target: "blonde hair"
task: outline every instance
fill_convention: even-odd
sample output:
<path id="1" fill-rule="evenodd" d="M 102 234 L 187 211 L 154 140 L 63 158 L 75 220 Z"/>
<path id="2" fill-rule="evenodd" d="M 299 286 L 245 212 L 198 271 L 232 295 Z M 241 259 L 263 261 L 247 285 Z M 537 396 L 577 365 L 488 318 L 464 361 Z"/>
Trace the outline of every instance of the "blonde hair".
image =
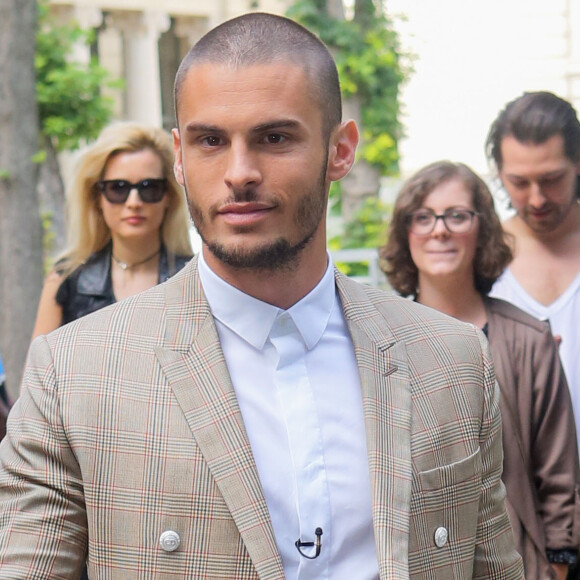
<path id="1" fill-rule="evenodd" d="M 189 234 L 189 218 L 185 196 L 173 173 L 174 157 L 171 136 L 162 129 L 131 122 L 119 122 L 109 126 L 102 131 L 95 143 L 84 151 L 77 163 L 67 200 L 68 236 L 67 248 L 59 260 L 59 273 L 65 277 L 88 259 L 90 255 L 104 248 L 111 239 L 111 232 L 106 224 L 99 206 L 99 197 L 95 188 L 97 182 L 103 178 L 106 166 L 111 157 L 122 152 L 136 152 L 148 149 L 156 153 L 162 161 L 163 176 L 168 182 L 168 206 L 161 228 L 161 239 L 170 255 L 192 256 L 192 252 Z"/>

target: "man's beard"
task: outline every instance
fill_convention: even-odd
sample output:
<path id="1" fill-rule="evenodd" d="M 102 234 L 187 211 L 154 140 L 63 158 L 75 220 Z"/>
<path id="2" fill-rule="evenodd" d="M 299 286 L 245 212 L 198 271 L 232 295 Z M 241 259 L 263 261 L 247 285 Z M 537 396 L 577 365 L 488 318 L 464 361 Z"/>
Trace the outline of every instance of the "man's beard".
<path id="1" fill-rule="evenodd" d="M 314 232 L 311 232 L 298 243 L 292 246 L 286 238 L 279 238 L 267 244 L 254 248 L 249 251 L 237 248 L 229 249 L 222 244 L 215 242 L 208 242 L 202 239 L 212 254 L 223 263 L 235 269 L 260 270 L 274 271 L 285 269 L 293 270 L 298 261 L 298 256 L 312 238 Z"/>
<path id="2" fill-rule="evenodd" d="M 545 205 L 553 212 L 549 219 L 539 223 L 531 217 L 531 212 L 526 205 L 522 209 L 516 210 L 518 216 L 531 230 L 540 235 L 546 234 L 550 234 L 558 229 L 568 216 L 570 212 L 575 210 L 575 206 L 580 205 L 580 175 L 577 175 L 574 185 L 574 194 L 570 200 L 569 204 L 565 206 L 549 202 Z M 512 208 L 511 201 L 509 207 Z"/>
<path id="3" fill-rule="evenodd" d="M 539 222 L 531 217 L 531 213 L 526 206 L 521 212 L 518 212 L 519 217 L 525 222 L 528 227 L 538 234 L 549 234 L 557 230 L 566 220 L 570 213 L 579 202 L 578 198 L 575 195 L 567 206 L 562 206 L 552 203 L 548 204 L 548 207 L 552 212 L 549 219 Z"/>
<path id="4" fill-rule="evenodd" d="M 191 201 L 186 189 L 189 209 L 195 226 L 203 242 L 214 256 L 223 263 L 235 269 L 240 269 L 275 271 L 285 269 L 292 269 L 297 265 L 300 254 L 308 245 L 315 234 L 324 215 L 326 204 L 326 158 L 315 187 L 302 197 L 295 211 L 294 220 L 296 231 L 303 234 L 301 238 L 297 243 L 291 244 L 288 239 L 281 237 L 249 249 L 241 247 L 229 247 L 218 241 L 209 240 L 204 234 L 204 220 L 203 215 L 199 207 Z M 234 193 L 233 201 L 254 201 L 259 198 L 254 190 L 249 189 L 239 193 Z"/>

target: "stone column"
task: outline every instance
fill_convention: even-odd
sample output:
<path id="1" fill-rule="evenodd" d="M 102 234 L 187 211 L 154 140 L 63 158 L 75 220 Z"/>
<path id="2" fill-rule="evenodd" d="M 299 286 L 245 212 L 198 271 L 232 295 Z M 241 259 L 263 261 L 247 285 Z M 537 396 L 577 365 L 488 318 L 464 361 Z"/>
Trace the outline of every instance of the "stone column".
<path id="1" fill-rule="evenodd" d="M 175 33 L 178 38 L 186 39 L 189 49 L 212 27 L 211 20 L 206 17 L 186 16 L 179 16 L 175 22 Z"/>
<path id="2" fill-rule="evenodd" d="M 108 23 L 122 30 L 124 41 L 124 62 L 126 86 L 126 113 L 127 119 L 158 126 L 162 126 L 162 115 L 158 41 L 161 34 L 170 28 L 170 19 L 167 14 L 153 11 L 144 12 L 113 12 Z"/>
<path id="3" fill-rule="evenodd" d="M 55 4 L 51 6 L 51 11 L 58 21 L 64 24 L 74 20 L 84 30 L 97 28 L 103 23 L 103 14 L 100 8 L 85 6 L 68 6 Z M 89 64 L 91 57 L 90 47 L 84 43 L 76 43 L 73 47 L 73 51 L 71 58 L 75 61 L 84 64 Z"/>
<path id="4" fill-rule="evenodd" d="M 94 29 L 100 27 L 103 22 L 103 14 L 100 8 L 85 6 L 75 6 L 73 18 L 75 19 L 83 30 Z M 77 43 L 74 48 L 73 58 L 79 62 L 86 64 L 89 64 L 91 59 L 91 53 L 90 46 L 86 45 L 81 45 Z"/>

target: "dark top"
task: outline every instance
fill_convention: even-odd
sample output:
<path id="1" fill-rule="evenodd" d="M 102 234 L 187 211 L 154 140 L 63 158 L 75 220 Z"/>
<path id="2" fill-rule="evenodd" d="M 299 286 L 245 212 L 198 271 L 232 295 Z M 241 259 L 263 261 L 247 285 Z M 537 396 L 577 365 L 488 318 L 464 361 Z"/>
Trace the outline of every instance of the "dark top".
<path id="1" fill-rule="evenodd" d="M 101 250 L 91 255 L 85 263 L 80 266 L 64 279 L 59 288 L 56 295 L 56 301 L 62 307 L 63 313 L 61 326 L 116 302 L 113 291 L 111 275 L 111 253 L 112 245 L 110 243 Z M 159 272 L 158 283 L 162 283 L 184 267 L 192 256 L 178 256 L 171 254 L 162 245 L 159 260 Z"/>

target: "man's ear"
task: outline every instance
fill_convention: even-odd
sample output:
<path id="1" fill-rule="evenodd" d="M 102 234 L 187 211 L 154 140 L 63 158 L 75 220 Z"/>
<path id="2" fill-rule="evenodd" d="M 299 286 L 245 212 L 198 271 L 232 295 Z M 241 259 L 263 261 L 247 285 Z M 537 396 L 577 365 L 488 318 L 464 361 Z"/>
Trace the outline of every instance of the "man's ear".
<path id="1" fill-rule="evenodd" d="M 182 155 L 180 137 L 179 130 L 175 127 L 172 131 L 173 140 L 174 160 L 174 174 L 177 181 L 183 187 L 185 184 L 182 161 Z"/>
<path id="2" fill-rule="evenodd" d="M 348 174 L 355 161 L 355 152 L 359 139 L 359 135 L 356 123 L 352 120 L 348 120 L 339 125 L 332 134 L 330 139 L 329 152 L 327 171 L 327 176 L 330 181 L 335 181 L 339 180 Z"/>

